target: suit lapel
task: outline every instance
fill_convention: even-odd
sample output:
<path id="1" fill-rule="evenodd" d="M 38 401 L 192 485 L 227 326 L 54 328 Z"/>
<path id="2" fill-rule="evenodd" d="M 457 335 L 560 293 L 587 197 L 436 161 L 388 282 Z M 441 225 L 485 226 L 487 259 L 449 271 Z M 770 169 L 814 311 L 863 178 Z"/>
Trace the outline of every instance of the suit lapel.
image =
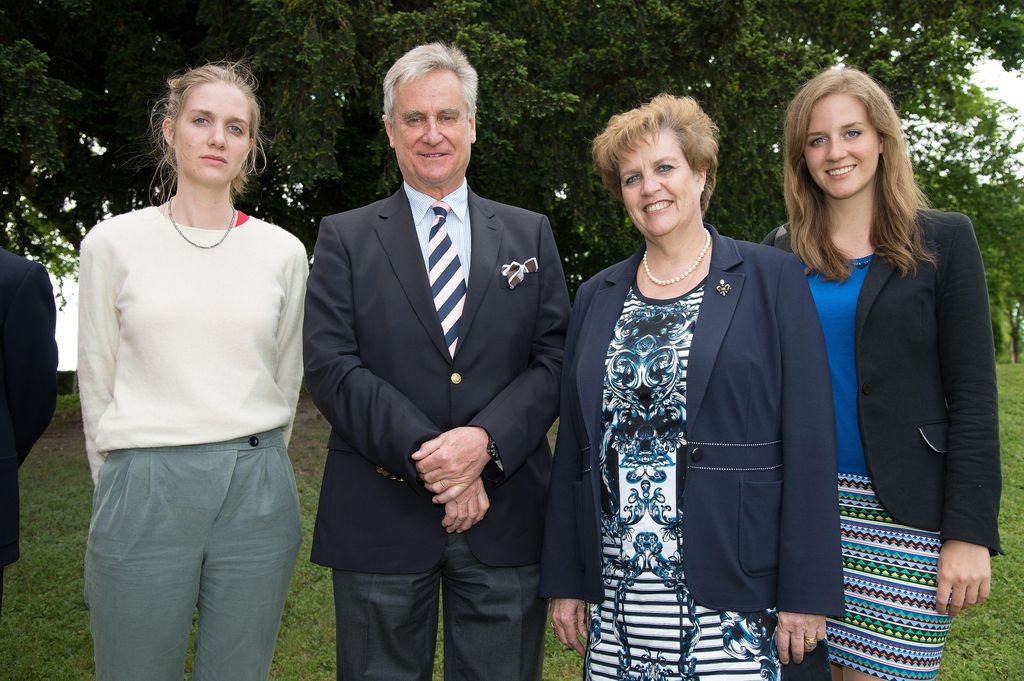
<path id="1" fill-rule="evenodd" d="M 894 271 L 892 265 L 885 259 L 876 255 L 871 261 L 859 294 L 856 310 L 855 337 L 855 348 L 859 348 L 861 334 L 867 315 L 880 292 Z M 792 252 L 787 222 L 776 234 L 774 245 L 787 251 Z"/>
<path id="2" fill-rule="evenodd" d="M 397 278 L 412 308 L 438 350 L 447 358 L 448 352 L 430 292 L 429 281 L 411 213 L 411 209 L 404 191 L 401 187 L 382 207 L 375 230 Z"/>
<path id="3" fill-rule="evenodd" d="M 688 439 L 693 437 L 693 430 L 722 342 L 731 322 L 741 295 L 745 278 L 742 273 L 728 271 L 743 261 L 733 240 L 723 238 L 711 227 L 706 225 L 713 237 L 714 244 L 710 268 L 690 349 L 687 368 L 686 409 L 686 431 Z"/>
<path id="4" fill-rule="evenodd" d="M 496 217 L 494 211 L 470 190 L 468 200 L 471 236 L 471 262 L 467 296 L 460 324 L 460 340 L 456 350 L 457 354 L 469 332 L 476 314 L 490 286 L 496 278 L 499 268 L 498 257 L 504 229 L 502 222 Z"/>
<path id="5" fill-rule="evenodd" d="M 876 254 L 871 260 L 857 301 L 856 314 L 855 348 L 859 348 L 861 333 L 867 316 L 871 307 L 885 284 L 894 272 L 892 265 L 885 259 Z"/>
<path id="6" fill-rule="evenodd" d="M 579 360 L 576 372 L 577 388 L 582 419 L 586 434 L 599 436 L 602 398 L 606 356 L 616 322 L 621 314 L 625 299 L 632 284 L 643 253 L 642 248 L 619 267 L 608 274 L 602 286 L 595 294 L 589 308 L 588 317 L 580 334 L 581 342 L 576 354 Z M 591 442 L 592 454 L 596 454 L 597 443 Z"/>

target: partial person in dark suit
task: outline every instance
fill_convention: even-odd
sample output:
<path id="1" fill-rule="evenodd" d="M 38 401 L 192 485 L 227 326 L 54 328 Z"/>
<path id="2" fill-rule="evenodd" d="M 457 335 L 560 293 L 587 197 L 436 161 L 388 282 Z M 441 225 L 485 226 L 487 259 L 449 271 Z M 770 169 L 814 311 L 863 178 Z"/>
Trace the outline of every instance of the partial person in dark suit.
<path id="1" fill-rule="evenodd" d="M 785 195 L 790 222 L 769 234 L 765 241 L 797 254 L 804 263 L 827 342 L 839 446 L 839 490 L 847 616 L 827 623 L 833 679 L 935 679 L 952 616 L 988 597 L 990 590 L 990 552 L 1000 551 L 997 522 L 1001 482 L 994 349 L 984 267 L 971 222 L 965 215 L 926 210 L 926 201 L 916 183 L 897 112 L 884 88 L 853 67 L 824 71 L 804 85 L 789 106 L 785 128 Z"/>
<path id="2" fill-rule="evenodd" d="M 52 419 L 56 403 L 57 349 L 55 339 L 56 308 L 49 275 L 43 266 L 0 249 L 0 387 L 0 611 L 2 611 L 3 577 L 4 566 L 14 563 L 19 557 L 19 509 L 18 468 Z"/>
<path id="3" fill-rule="evenodd" d="M 405 181 L 395 194 L 376 203 L 325 218 L 321 223 L 307 295 L 304 340 L 306 381 L 313 399 L 332 426 L 314 534 L 312 561 L 332 568 L 337 625 L 337 679 L 397 681 L 431 678 L 437 626 L 439 587 L 443 585 L 445 679 L 536 680 L 540 678 L 546 605 L 537 595 L 543 512 L 551 464 L 545 434 L 556 416 L 558 383 L 569 304 L 560 260 L 546 216 L 478 197 L 464 179 L 475 134 L 477 74 L 460 49 L 436 43 L 411 49 L 392 66 L 384 81 L 383 122 Z"/>
<path id="4" fill-rule="evenodd" d="M 585 678 L 694 679 L 717 673 L 733 681 L 778 678 L 783 663 L 802 663 L 825 635 L 825 616 L 842 613 L 841 570 L 835 488 L 836 454 L 824 341 L 798 260 L 789 255 L 723 236 L 701 219 L 716 184 L 718 129 L 692 98 L 663 95 L 636 109 L 614 117 L 593 143 L 593 158 L 606 187 L 621 199 L 645 243 L 633 256 L 595 275 L 579 289 L 566 342 L 560 416 L 542 555 L 541 595 L 552 597 L 552 622 L 559 641 L 585 655 Z M 816 671 L 828 673 L 822 658 Z"/>

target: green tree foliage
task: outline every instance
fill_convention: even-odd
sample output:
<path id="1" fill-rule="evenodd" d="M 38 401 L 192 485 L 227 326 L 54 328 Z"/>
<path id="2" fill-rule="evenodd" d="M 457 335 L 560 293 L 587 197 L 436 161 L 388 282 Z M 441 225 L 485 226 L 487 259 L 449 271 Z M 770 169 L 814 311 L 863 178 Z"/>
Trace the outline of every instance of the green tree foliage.
<path id="1" fill-rule="evenodd" d="M 42 253 L 36 244 L 46 244 L 52 248 L 56 246 L 51 236 L 47 207 L 39 192 L 40 183 L 45 185 L 65 168 L 60 137 L 63 116 L 61 110 L 72 105 L 80 94 L 59 80 L 46 76 L 49 58 L 25 39 L 18 39 L 0 46 L 0 163 L 5 169 L 0 175 L 0 209 L 6 219 L 7 228 L 0 244 L 13 251 Z"/>
<path id="2" fill-rule="evenodd" d="M 1020 115 L 1000 103 L 993 101 L 975 86 L 968 86 L 952 99 L 938 122 L 913 116 L 906 127 L 915 149 L 916 167 L 923 188 L 935 207 L 964 213 L 972 218 L 986 264 L 997 349 L 1015 363 L 1019 358 L 1024 307 L 1024 194 L 1021 190 L 1021 181 L 1024 176 L 1024 142 L 1006 136 L 1008 132 L 1019 128 Z"/>
<path id="3" fill-rule="evenodd" d="M 168 75 L 186 66 L 227 58 L 249 58 L 259 79 L 270 139 L 268 166 L 240 207 L 290 228 L 312 248 L 319 217 L 380 198 L 395 189 L 400 178 L 381 123 L 381 80 L 391 61 L 413 45 L 437 38 L 462 46 L 481 74 L 477 134 L 470 171 L 470 184 L 482 194 L 549 214 L 572 286 L 633 250 L 638 242 L 619 201 L 602 188 L 590 161 L 589 143 L 611 116 L 664 92 L 693 95 L 721 127 L 719 182 L 707 219 L 733 237 L 756 239 L 785 219 L 779 146 L 785 104 L 805 79 L 838 61 L 863 68 L 889 86 L 900 109 L 915 124 L 909 132 L 923 180 L 940 208 L 962 207 L 974 217 L 987 254 L 1000 263 L 1007 242 L 987 236 L 998 229 L 965 197 L 979 181 L 977 121 L 996 126 L 982 130 L 986 153 L 1012 158 L 1010 137 L 992 102 L 970 89 L 970 66 L 989 55 L 1014 68 L 1024 62 L 1024 12 L 997 2 L 825 0 L 491 0 L 352 0 L 184 0 L 175 4 L 145 0 L 49 0 L 0 10 L 0 210 L 8 228 L 1 244 L 68 268 L 84 231 L 104 216 L 160 200 L 151 192 L 147 136 L 148 110 Z M 993 204 L 1021 178 L 1019 167 L 1008 164 L 1009 176 L 984 184 Z M 945 142 L 934 133 L 948 130 L 961 136 Z"/>

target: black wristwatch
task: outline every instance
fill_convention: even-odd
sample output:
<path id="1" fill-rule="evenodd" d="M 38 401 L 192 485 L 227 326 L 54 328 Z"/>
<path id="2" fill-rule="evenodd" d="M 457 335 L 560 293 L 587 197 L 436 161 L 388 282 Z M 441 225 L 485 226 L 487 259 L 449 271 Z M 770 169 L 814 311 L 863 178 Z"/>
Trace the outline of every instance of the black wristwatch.
<path id="1" fill-rule="evenodd" d="M 487 442 L 486 451 L 491 460 L 501 467 L 501 461 L 496 442 L 488 434 L 488 440 Z"/>

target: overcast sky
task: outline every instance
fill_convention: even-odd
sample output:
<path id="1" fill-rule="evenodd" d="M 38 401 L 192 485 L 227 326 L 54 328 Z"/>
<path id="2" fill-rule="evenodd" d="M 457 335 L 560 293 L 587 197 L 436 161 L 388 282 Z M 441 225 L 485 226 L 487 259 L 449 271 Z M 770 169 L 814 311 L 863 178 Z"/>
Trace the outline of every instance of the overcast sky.
<path id="1" fill-rule="evenodd" d="M 975 75 L 975 82 L 993 90 L 992 95 L 1007 102 L 1018 110 L 1024 112 L 1024 78 L 1018 73 L 1009 73 L 1005 71 L 1000 63 L 996 61 L 988 61 L 981 64 Z"/>

